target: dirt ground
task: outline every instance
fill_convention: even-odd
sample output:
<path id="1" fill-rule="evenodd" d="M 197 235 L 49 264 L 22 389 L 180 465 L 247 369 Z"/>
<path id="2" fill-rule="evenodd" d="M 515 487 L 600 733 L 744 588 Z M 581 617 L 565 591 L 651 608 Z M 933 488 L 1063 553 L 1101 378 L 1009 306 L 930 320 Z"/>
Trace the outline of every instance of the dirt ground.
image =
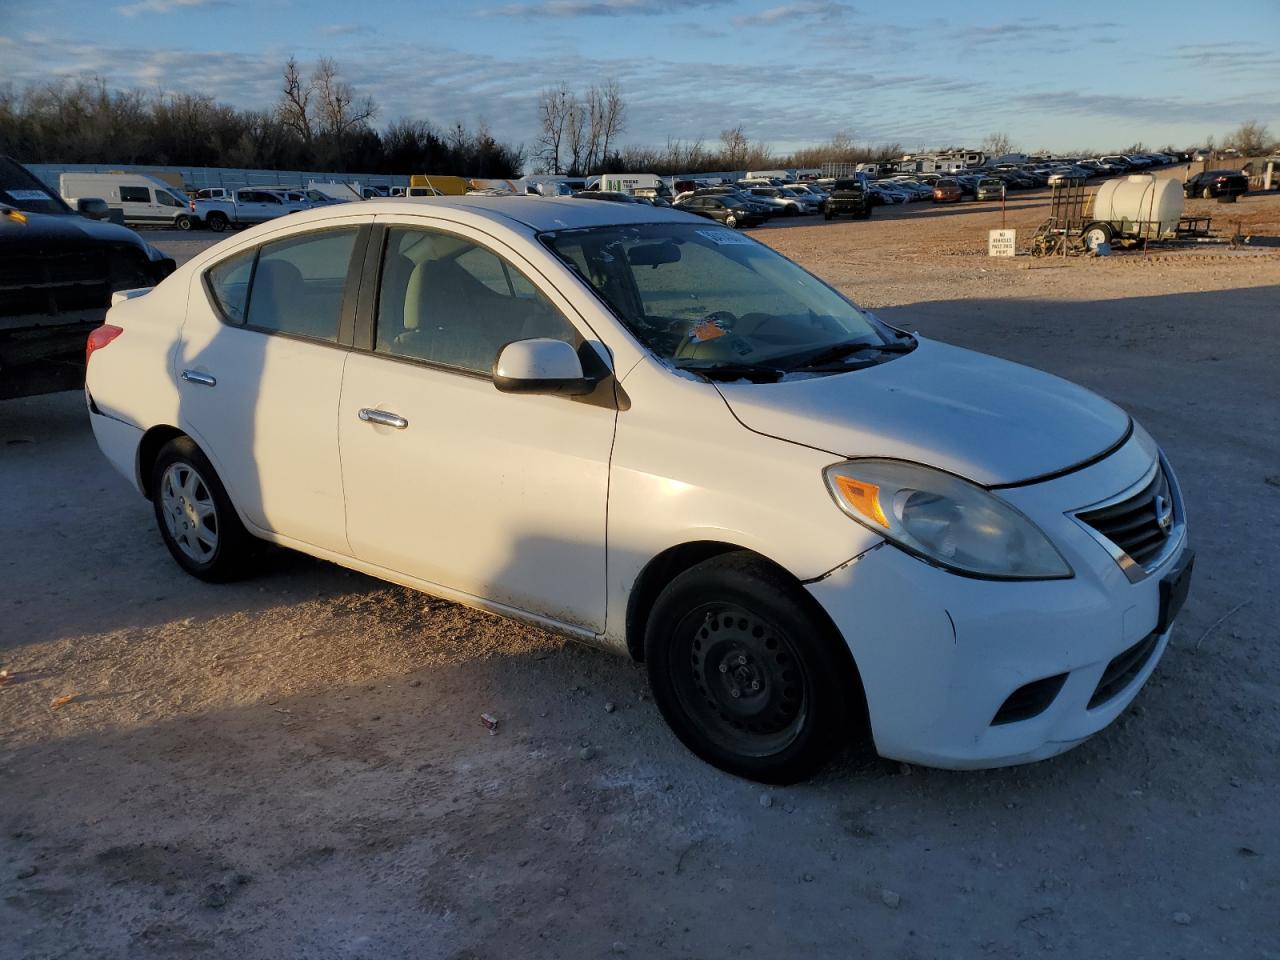
<path id="1" fill-rule="evenodd" d="M 0 402 L 0 665 L 12 678 L 0 688 L 0 958 L 285 958 L 894 957 L 1280 958 L 1280 648 L 1276 646 L 1280 457 L 1280 257 L 1272 254 L 1155 255 L 1047 262 L 985 258 L 985 230 L 1000 223 L 995 205 L 880 210 L 872 222 L 796 223 L 756 233 L 899 326 L 1040 367 L 1085 384 L 1124 405 L 1163 443 L 1186 488 L 1198 576 L 1166 657 L 1131 709 L 1111 728 L 1065 756 L 1026 767 L 965 774 L 904 766 L 852 748 L 811 784 L 771 790 L 723 775 L 690 756 L 663 727 L 639 665 L 303 557 L 279 552 L 253 581 L 206 586 L 180 573 L 162 546 L 149 509 L 99 457 L 76 393 Z M 1247 197 L 1229 210 L 1266 230 L 1280 234 L 1280 198 Z M 1008 219 L 1025 231 L 1044 216 L 1044 195 L 1014 196 Z M 150 239 L 183 258 L 210 240 L 155 232 Z M 485 711 L 501 720 L 494 735 L 478 719 Z"/>

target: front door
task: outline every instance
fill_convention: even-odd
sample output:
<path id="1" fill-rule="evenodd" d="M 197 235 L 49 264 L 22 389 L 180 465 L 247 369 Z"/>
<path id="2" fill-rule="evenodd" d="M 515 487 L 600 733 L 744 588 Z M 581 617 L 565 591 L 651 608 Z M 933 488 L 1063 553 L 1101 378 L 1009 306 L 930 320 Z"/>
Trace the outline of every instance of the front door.
<path id="1" fill-rule="evenodd" d="M 570 306 L 554 290 L 533 284 L 509 250 L 499 256 L 484 237 L 452 226 L 444 230 L 390 224 L 385 237 L 376 306 L 368 307 L 369 349 L 352 351 L 345 369 L 338 420 L 349 543 L 356 558 L 475 597 L 597 632 L 603 631 L 605 614 L 605 531 L 608 472 L 617 409 L 609 400 L 500 393 L 493 384 L 490 370 L 501 347 L 513 339 L 557 337 L 592 352 L 581 329 L 565 318 Z"/>
<path id="2" fill-rule="evenodd" d="M 351 263 L 360 259 L 359 227 L 352 225 L 326 226 L 241 250 L 194 275 L 176 363 L 180 395 L 180 424 L 209 456 L 238 508 L 253 525 L 297 541 L 348 554 L 336 427 L 336 415 L 347 346 L 340 341 L 340 321 Z"/>

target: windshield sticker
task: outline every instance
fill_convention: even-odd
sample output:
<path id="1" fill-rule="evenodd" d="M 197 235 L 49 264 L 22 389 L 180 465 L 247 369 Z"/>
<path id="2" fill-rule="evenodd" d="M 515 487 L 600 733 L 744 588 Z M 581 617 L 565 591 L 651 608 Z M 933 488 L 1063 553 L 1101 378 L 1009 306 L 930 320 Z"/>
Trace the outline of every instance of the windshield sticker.
<path id="1" fill-rule="evenodd" d="M 720 229 L 704 230 L 700 229 L 695 232 L 718 245 L 749 245 L 752 241 L 747 237 L 734 231 L 726 229 Z"/>
<path id="2" fill-rule="evenodd" d="M 50 200 L 51 198 L 47 192 L 39 190 L 10 190 L 6 191 L 12 200 L 28 201 L 41 201 Z"/>
<path id="3" fill-rule="evenodd" d="M 725 335 L 727 331 L 714 321 L 707 320 L 699 323 L 692 328 L 690 335 L 695 342 L 705 342 Z"/>

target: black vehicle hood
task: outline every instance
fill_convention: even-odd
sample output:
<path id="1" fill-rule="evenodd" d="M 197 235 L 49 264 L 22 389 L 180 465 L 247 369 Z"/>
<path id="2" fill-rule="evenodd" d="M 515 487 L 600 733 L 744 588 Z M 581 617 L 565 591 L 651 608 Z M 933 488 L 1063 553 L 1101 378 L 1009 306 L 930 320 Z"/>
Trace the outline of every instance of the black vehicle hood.
<path id="1" fill-rule="evenodd" d="M 21 213 L 19 218 L 0 215 L 0 247 L 24 246 L 34 243 L 56 245 L 92 245 L 104 242 L 133 245 L 150 255 L 151 249 L 135 231 L 113 223 L 92 220 L 76 214 Z"/>

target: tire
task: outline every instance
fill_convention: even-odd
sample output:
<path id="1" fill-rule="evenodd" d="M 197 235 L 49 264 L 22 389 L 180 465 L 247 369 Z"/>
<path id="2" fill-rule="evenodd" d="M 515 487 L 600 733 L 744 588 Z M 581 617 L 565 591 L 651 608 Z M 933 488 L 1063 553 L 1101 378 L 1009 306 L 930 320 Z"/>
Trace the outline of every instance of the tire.
<path id="1" fill-rule="evenodd" d="M 701 759 L 734 775 L 762 782 L 784 784 L 805 779 L 821 767 L 848 734 L 851 703 L 857 703 L 862 690 L 842 641 L 815 611 L 803 589 L 756 555 L 733 552 L 707 560 L 678 575 L 661 593 L 652 608 L 645 635 L 646 665 L 655 701 L 674 734 Z"/>
<path id="2" fill-rule="evenodd" d="M 193 229 L 194 223 L 190 216 L 184 214 L 177 217 L 174 222 L 176 228 L 187 233 Z"/>
<path id="3" fill-rule="evenodd" d="M 731 229 L 737 229 L 738 221 L 735 215 L 730 214 L 724 219 L 724 224 Z"/>
<path id="4" fill-rule="evenodd" d="M 161 450 L 152 468 L 150 489 L 156 522 L 166 546 L 178 565 L 191 575 L 209 582 L 227 582 L 250 574 L 255 542 L 241 522 L 210 461 L 189 437 L 178 437 L 167 443 Z"/>
<path id="5" fill-rule="evenodd" d="M 833 214 L 829 211 L 824 213 L 824 219 L 829 222 L 833 219 Z"/>
<path id="6" fill-rule="evenodd" d="M 1212 199 L 1214 195 L 1211 187 L 1207 186 L 1203 188 L 1201 195 L 1203 199 Z"/>
<path id="7" fill-rule="evenodd" d="M 1109 223 L 1101 222 L 1095 222 L 1087 226 L 1082 234 L 1082 238 L 1087 248 L 1092 249 L 1102 243 L 1111 244 L 1115 233 Z"/>
<path id="8" fill-rule="evenodd" d="M 210 230 L 216 233 L 220 233 L 225 231 L 229 225 L 229 221 L 225 214 L 214 211 L 207 216 L 206 222 Z"/>

